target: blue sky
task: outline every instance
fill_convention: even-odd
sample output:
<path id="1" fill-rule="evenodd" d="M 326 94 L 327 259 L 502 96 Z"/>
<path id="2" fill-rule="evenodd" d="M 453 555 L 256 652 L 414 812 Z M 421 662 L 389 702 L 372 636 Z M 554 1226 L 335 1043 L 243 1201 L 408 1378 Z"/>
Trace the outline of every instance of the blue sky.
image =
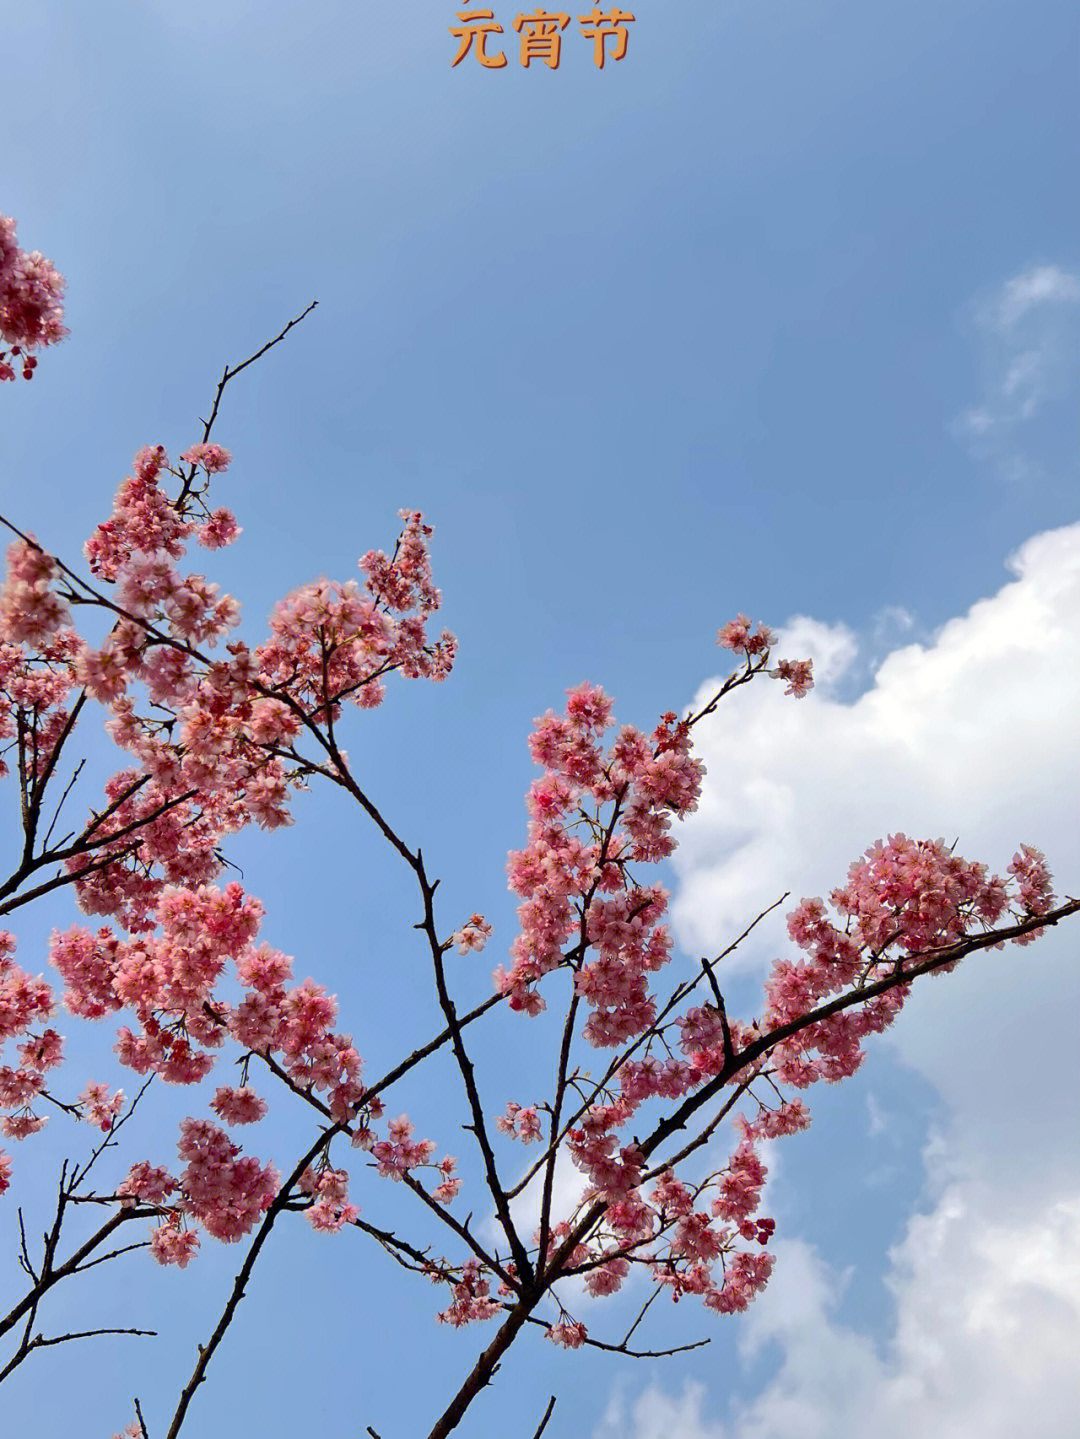
<path id="1" fill-rule="evenodd" d="M 715 627 L 740 610 L 799 630 L 838 656 L 834 686 L 781 716 L 770 693 L 739 730 L 710 737 L 712 792 L 673 878 L 686 950 L 717 943 L 764 886 L 825 891 L 879 831 L 916 824 L 1001 845 L 1058 838 L 1077 862 L 1057 760 L 1069 766 L 1064 681 L 1036 643 L 1039 623 L 1074 635 L 1069 542 L 1032 550 L 1009 592 L 1006 559 L 1028 540 L 1077 522 L 1077 198 L 1076 13 L 1065 3 L 638 3 L 626 60 L 599 73 L 571 29 L 561 69 L 451 67 L 453 6 L 157 0 L 96 6 L 0 0 L 8 95 L 0 144 L 0 209 L 68 276 L 70 340 L 0 399 L 0 486 L 5 510 L 60 554 L 76 555 L 141 444 L 190 444 L 218 377 L 316 297 L 320 306 L 277 352 L 231 387 L 216 435 L 237 457 L 219 492 L 246 531 L 211 571 L 242 599 L 252 637 L 278 594 L 319 574 L 350 578 L 360 552 L 391 543 L 400 506 L 423 507 L 435 527 L 434 564 L 462 656 L 446 687 L 398 686 L 381 713 L 358 716 L 348 746 L 376 793 L 442 876 L 448 916 L 482 908 L 498 927 L 484 961 L 462 961 L 462 991 L 480 995 L 514 928 L 502 864 L 524 831 L 528 723 L 584 677 L 603 684 L 635 723 L 687 702 L 716 668 Z M 866 1413 L 903 1370 L 902 1338 L 931 1241 L 919 1228 L 962 1207 L 981 1275 L 989 1262 L 975 1243 L 1004 1126 L 1031 1113 L 971 1095 L 931 1052 L 960 1042 L 927 1008 L 844 1089 L 813 1096 L 817 1126 L 776 1155 L 775 1209 L 790 1242 L 784 1303 L 714 1330 L 712 1346 L 661 1367 L 624 1369 L 523 1344 L 462 1433 L 532 1433 L 549 1391 L 561 1394 L 549 1434 L 742 1439 L 772 1434 L 771 1395 L 797 1393 L 802 1434 L 840 1401 L 798 1387 L 807 1333 L 837 1336 L 836 1365 L 860 1362 Z M 315 1406 L 348 1433 L 415 1434 L 484 1338 L 434 1329 L 431 1299 L 357 1242 L 292 1232 L 278 1242 L 191 1420 L 192 1434 L 299 1431 Z M 332 987 L 373 1071 L 429 1032 L 407 998 L 423 981 L 406 878 L 332 796 L 309 795 L 287 834 L 243 836 L 234 853 L 269 909 L 264 933 Z M 239 1256 L 209 1245 L 187 1276 L 129 1267 L 123 1292 L 96 1291 L 85 1303 L 156 1321 L 162 1340 L 39 1358 L 8 1385 L 4 1409 L 46 1436 L 85 1432 L 119 1429 L 132 1388 L 161 1416 Z M 1060 1181 L 1039 1203 L 1068 1205 L 1077 1191 L 1052 1123 L 1026 1162 Z M 61 902 L 18 926 L 24 964 L 72 908 Z M 402 1099 L 446 1130 L 458 1121 L 438 1085 Z M 506 1035 L 483 1069 L 497 1103 L 519 1092 L 503 1071 Z M 681 1304 L 661 1332 L 697 1338 L 711 1323 Z M 401 1196 L 367 1185 L 364 1212 L 388 1218 Z M 924 736 L 901 759 L 884 710 Z M 1023 952 L 1048 983 L 1069 951 Z M 853 776 L 834 762 L 840 732 L 867 767 Z M 963 1031 L 965 1010 L 942 994 L 931 997 Z M 738 979 L 751 1007 L 762 955 Z M 1027 628 L 1009 609 L 1025 601 L 1043 618 Z M 541 1028 L 521 1042 L 524 1063 L 540 1053 Z M 1002 659 L 994 646 L 1014 622 L 1017 646 Z M 927 1432 L 962 1432 L 928 1410 Z M 493 1 L 506 30 L 518 7 Z M 36 1156 L 65 1152 L 57 1131 Z M 77 1041 L 105 1055 L 104 1033 Z"/>

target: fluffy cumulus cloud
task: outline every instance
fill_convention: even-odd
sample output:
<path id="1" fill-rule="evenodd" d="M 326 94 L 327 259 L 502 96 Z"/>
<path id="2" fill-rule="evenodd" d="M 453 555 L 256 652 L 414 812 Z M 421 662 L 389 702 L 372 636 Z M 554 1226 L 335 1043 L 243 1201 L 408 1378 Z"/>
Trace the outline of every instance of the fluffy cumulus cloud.
<path id="1" fill-rule="evenodd" d="M 1074 1434 L 1080 1393 L 1080 1152 L 1075 1142 L 1080 933 L 1075 923 L 1048 934 L 1038 945 L 972 957 L 956 973 L 919 985 L 887 1043 L 941 1093 L 948 1118 L 925 1148 L 926 1194 L 889 1263 L 894 1316 L 888 1334 L 871 1339 L 843 1323 L 842 1281 L 820 1255 L 796 1239 L 781 1245 L 774 1283 L 741 1324 L 739 1343 L 746 1355 L 772 1353 L 778 1368 L 762 1391 L 737 1403 L 699 1388 L 618 1396 L 596 1439 L 813 1439 L 820 1435 L 1000 1439 L 1034 1431 L 1048 1439 Z M 864 845 L 888 832 L 955 839 L 960 852 L 1002 869 L 1020 841 L 1045 848 L 1063 893 L 1080 893 L 1080 665 L 1080 524 L 1035 536 L 1009 561 L 1010 581 L 922 643 L 889 652 L 863 694 L 845 701 L 825 687 L 798 703 L 739 690 L 703 728 L 699 743 L 709 771 L 700 812 L 682 827 L 676 916 L 681 940 L 693 952 L 715 952 L 776 894 L 778 882 L 798 896 L 828 893 Z M 784 947 L 781 925 L 728 961 L 748 979 Z M 819 630 L 834 677 L 853 662 L 848 632 Z M 1050 277 L 1004 296 L 1005 320 L 1040 302 Z M 807 620 L 793 630 L 812 639 Z"/>
<path id="2" fill-rule="evenodd" d="M 1009 1439 L 1035 1432 L 1043 1439 L 1072 1439 L 1080 1399 L 1080 1371 L 1075 1363 L 1080 1337 L 1080 1203 L 1055 1201 L 1024 1224 L 1004 1223 L 977 1209 L 958 1191 L 950 1190 L 933 1214 L 913 1220 L 904 1243 L 894 1252 L 891 1283 L 896 1293 L 895 1329 L 884 1347 L 843 1324 L 835 1315 L 843 1281 L 808 1247 L 796 1241 L 778 1244 L 778 1274 L 747 1316 L 739 1347 L 748 1359 L 771 1347 L 780 1353 L 779 1370 L 753 1399 L 730 1406 L 698 1383 L 671 1394 L 654 1385 L 632 1399 L 623 1391 L 614 1397 L 594 1439 L 854 1439 Z"/>
<path id="3" fill-rule="evenodd" d="M 799 702 L 783 698 L 777 685 L 762 693 L 760 684 L 736 690 L 698 730 L 695 742 L 708 770 L 699 811 L 679 827 L 678 890 L 673 907 L 681 941 L 694 952 L 717 949 L 757 911 L 776 899 L 778 883 L 798 894 L 824 894 L 844 878 L 848 864 L 875 838 L 899 829 L 917 836 L 960 838 L 959 852 L 1004 866 L 1019 842 L 1042 844 L 1059 868 L 1076 859 L 1075 826 L 1064 792 L 1079 770 L 1074 721 L 1080 696 L 1080 670 L 1073 661 L 1080 628 L 1080 531 L 1080 524 L 1033 537 L 1008 562 L 1013 577 L 999 592 L 943 626 L 930 642 L 897 647 L 880 663 L 868 688 L 851 702 L 839 699 L 826 683 Z M 828 679 L 850 661 L 855 645 L 849 632 L 799 619 L 784 631 L 781 647 L 822 645 Z M 731 963 L 761 962 L 761 955 L 752 948 Z M 698 693 L 702 701 L 716 683 L 710 678 Z"/>
<path id="4" fill-rule="evenodd" d="M 957 420 L 955 430 L 970 443 L 976 453 L 996 456 L 1014 475 L 1022 472 L 1025 464 L 1016 447 L 1018 428 L 1037 414 L 1047 402 L 1061 397 L 1070 390 L 1077 366 L 1077 342 L 1080 337 L 1080 278 L 1054 265 L 1037 266 L 1008 280 L 1000 289 L 975 303 L 972 312 L 982 367 L 983 393 L 978 403 L 968 408 Z"/>

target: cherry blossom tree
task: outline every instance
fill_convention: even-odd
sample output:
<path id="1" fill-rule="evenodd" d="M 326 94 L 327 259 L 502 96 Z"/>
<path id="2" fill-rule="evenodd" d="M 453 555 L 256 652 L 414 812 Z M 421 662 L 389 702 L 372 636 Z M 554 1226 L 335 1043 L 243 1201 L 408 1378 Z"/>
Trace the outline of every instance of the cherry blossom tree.
<path id="1" fill-rule="evenodd" d="M 274 1227 L 303 1220 L 322 1233 L 365 1237 L 441 1294 L 432 1311 L 444 1325 L 477 1325 L 482 1352 L 432 1423 L 429 1439 L 453 1432 L 516 1339 L 534 1329 L 554 1345 L 653 1357 L 687 1346 L 645 1348 L 636 1336 L 653 1302 L 692 1296 L 716 1316 L 744 1310 L 770 1279 L 773 1220 L 760 1212 L 766 1172 L 761 1146 L 810 1123 L 802 1091 L 854 1075 L 869 1037 L 892 1025 L 914 984 L 988 948 L 1027 943 L 1080 908 L 1055 899 L 1044 855 L 1024 843 L 1002 876 L 940 842 L 894 835 L 867 848 L 827 899 L 802 899 L 786 916 L 791 952 L 772 966 L 756 1016 L 728 1015 L 722 963 L 765 916 L 759 915 L 719 953 L 690 966 L 674 954 L 662 876 L 682 818 L 696 808 L 704 770 L 693 749 L 695 727 L 737 688 L 772 677 L 796 700 L 813 685 L 810 660 L 775 659 L 772 631 L 740 615 L 717 633 L 731 673 L 699 711 L 664 711 L 651 730 L 614 722 L 612 700 L 584 683 L 536 721 L 528 744 L 539 772 L 526 797 L 528 833 L 507 867 L 520 925 L 486 999 L 464 1010 L 456 998 L 452 955 L 483 951 L 493 931 L 481 912 L 444 915 L 427 855 L 376 800 L 344 741 L 399 680 L 443 681 L 453 669 L 456 639 L 433 628 L 440 606 L 423 515 L 403 510 L 395 543 L 359 558 L 360 579 L 309 583 L 281 598 L 261 639 L 238 636 L 239 604 L 191 567 L 192 545 L 217 550 L 238 540 L 238 521 L 210 497 L 232 456 L 212 437 L 226 386 L 289 333 L 302 315 L 246 362 L 224 371 L 202 433 L 174 461 L 159 444 L 141 449 L 80 561 L 56 555 L 14 516 L 0 603 L 0 770 L 17 807 L 15 860 L 0 886 L 0 919 L 68 887 L 89 923 L 54 931 L 45 978 L 16 961 L 15 934 L 0 932 L 0 1197 L 46 1121 L 87 1123 L 101 1135 L 82 1161 L 63 1164 L 40 1251 L 31 1244 L 22 1212 L 7 1215 L 25 1283 L 0 1319 L 0 1382 L 48 1347 L 121 1330 L 45 1333 L 50 1295 L 99 1264 L 195 1266 L 203 1242 L 247 1245 L 234 1282 L 179 1394 L 147 1396 L 125 1435 L 177 1439 Z M 264 905 L 228 874 L 228 840 L 251 824 L 269 831 L 291 823 L 299 792 L 324 783 L 361 814 L 415 883 L 416 921 L 440 1018 L 436 1032 L 383 1074 L 370 1075 L 332 995 L 260 937 Z M 47 260 L 17 250 L 13 222 L 0 218 L 0 374 L 33 373 L 36 349 L 62 337 L 61 280 Z M 437 1054 L 452 1056 L 479 1180 L 473 1194 L 420 1115 L 394 1115 L 393 1088 Z M 547 1089 L 510 1098 L 482 1093 L 472 1056 L 548 1008 L 559 1018 Z M 235 1137 L 286 1091 L 311 1112 L 310 1136 L 300 1152 L 256 1157 Z M 126 1122 L 161 1084 L 188 1087 L 191 1114 L 150 1153 L 121 1154 Z M 113 1092 L 65 1058 L 65 1034 L 74 1020 L 107 1027 L 134 1093 Z M 80 737 L 97 713 L 122 760 L 80 819 Z M 628 1333 L 606 1337 L 574 1312 L 574 1293 L 608 1296 L 635 1282 L 642 1301 Z M 392 1230 L 369 1221 L 365 1195 L 383 1180 L 401 1186 Z M 577 1199 L 561 1200 L 555 1170 L 568 1161 L 582 1176 Z M 239 1063 L 238 1084 L 221 1081 L 226 1055 Z"/>

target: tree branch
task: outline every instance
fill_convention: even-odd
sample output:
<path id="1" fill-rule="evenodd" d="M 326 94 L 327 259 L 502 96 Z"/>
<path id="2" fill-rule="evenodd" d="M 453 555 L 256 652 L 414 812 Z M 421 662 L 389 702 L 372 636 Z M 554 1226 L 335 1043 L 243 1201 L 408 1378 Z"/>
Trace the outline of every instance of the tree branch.
<path id="1" fill-rule="evenodd" d="M 306 1169 L 344 1126 L 339 1123 L 321 1135 L 297 1163 L 265 1215 L 234 1282 L 228 1300 L 216 1326 L 205 1346 L 199 1345 L 199 1357 L 191 1376 L 181 1393 L 166 1439 L 177 1439 L 194 1394 L 204 1381 L 207 1368 L 234 1317 L 259 1254 L 278 1216 L 286 1206 L 290 1192 Z"/>

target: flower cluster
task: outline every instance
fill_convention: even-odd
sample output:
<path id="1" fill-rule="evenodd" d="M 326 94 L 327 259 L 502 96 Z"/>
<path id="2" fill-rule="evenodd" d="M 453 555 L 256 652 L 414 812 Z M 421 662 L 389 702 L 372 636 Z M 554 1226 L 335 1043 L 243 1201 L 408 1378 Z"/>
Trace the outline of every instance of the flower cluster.
<path id="1" fill-rule="evenodd" d="M 600 738 L 611 723 L 611 700 L 587 683 L 569 692 L 565 715 L 547 714 L 536 721 L 530 743 L 533 758 L 546 772 L 529 790 L 529 844 L 509 856 L 510 888 L 523 898 L 517 911 L 522 931 L 512 946 L 513 968 L 496 970 L 496 983 L 514 1008 L 535 1015 L 545 1006 L 536 986 L 544 974 L 568 961 L 561 947 L 576 934 L 579 955 L 591 944 L 597 949 L 596 961 L 577 970 L 577 991 L 593 1010 L 586 1033 L 595 1045 L 614 1045 L 648 1027 L 656 1012 L 647 989 L 647 975 L 663 966 L 670 952 L 670 935 L 660 922 L 667 896 L 658 886 L 642 887 L 631 877 L 630 864 L 660 860 L 675 847 L 669 832 L 672 815 L 681 816 L 695 809 L 704 767 L 690 754 L 690 726 L 666 714 L 650 738 L 630 726 L 624 727 L 606 752 Z"/>
<path id="2" fill-rule="evenodd" d="M 439 1322 L 459 1327 L 474 1321 L 489 1319 L 500 1313 L 502 1307 L 498 1301 L 490 1297 L 490 1285 L 488 1279 L 484 1277 L 479 1263 L 475 1260 L 469 1260 L 464 1264 L 460 1276 L 452 1286 L 453 1300 L 449 1307 L 437 1315 Z"/>
<path id="3" fill-rule="evenodd" d="M 438 1202 L 446 1205 L 455 1198 L 460 1188 L 461 1180 L 455 1176 L 456 1159 L 446 1156 L 434 1166 L 430 1160 L 437 1147 L 433 1140 L 413 1140 L 414 1127 L 406 1114 L 389 1121 L 387 1127 L 388 1139 L 376 1141 L 366 1129 L 356 1129 L 353 1143 L 371 1150 L 379 1175 L 400 1182 L 417 1169 L 433 1168 L 441 1180 L 430 1196 Z"/>
<path id="4" fill-rule="evenodd" d="M 760 1252 L 772 1236 L 774 1221 L 756 1216 L 766 1175 L 759 1143 L 806 1128 L 810 1115 L 798 1098 L 770 1106 L 759 1100 L 756 1118 L 734 1115 L 739 1141 L 725 1166 L 691 1188 L 667 1171 L 644 1193 L 642 1157 L 636 1143 L 620 1142 L 618 1133 L 647 1099 L 682 1099 L 718 1076 L 739 1073 L 751 1095 L 754 1078 L 767 1075 L 773 1090 L 780 1083 L 801 1089 L 819 1079 L 835 1082 L 854 1072 L 862 1060 L 862 1040 L 891 1024 L 908 994 L 902 967 L 947 951 L 935 969 L 952 968 L 947 947 L 993 926 L 1009 909 L 1017 920 L 1047 912 L 1054 899 L 1042 853 L 1024 845 L 1009 867 L 1013 885 L 952 853 L 941 841 L 913 841 L 901 834 L 874 845 L 850 869 L 847 885 L 833 892 L 831 904 L 844 921 L 843 928 L 829 920 L 821 900 L 804 899 L 788 917 L 788 935 L 810 957 L 804 961 L 777 960 L 766 986 L 766 1010 L 761 1020 L 747 1026 L 731 1020 L 712 1004 L 691 1006 L 654 1033 L 675 1032 L 685 1058 L 626 1058 L 618 1068 L 619 1090 L 613 1101 L 593 1103 L 568 1135 L 570 1155 L 591 1181 L 581 1205 L 600 1199 L 607 1205 L 602 1228 L 569 1259 L 586 1274 L 590 1292 L 610 1292 L 622 1282 L 622 1270 L 612 1271 L 612 1255 L 645 1264 L 675 1298 L 693 1292 L 718 1313 L 743 1309 L 768 1279 L 772 1258 Z M 809 1017 L 824 1000 L 845 992 L 856 1001 L 863 988 L 867 998 L 765 1045 L 761 1038 Z M 719 1283 L 714 1269 L 718 1260 L 724 1267 Z"/>
<path id="5" fill-rule="evenodd" d="M 267 1112 L 267 1103 L 249 1086 L 245 1085 L 240 1087 L 222 1086 L 216 1090 L 211 1106 L 224 1123 L 231 1125 L 243 1125 L 257 1122 L 263 1118 Z"/>
<path id="6" fill-rule="evenodd" d="M 24 379 L 30 380 L 37 365 L 35 349 L 60 341 L 67 333 L 63 321 L 64 280 L 49 260 L 38 252 L 24 252 L 17 245 L 15 220 L 0 214 L 0 381 L 15 380 L 17 365 Z"/>
<path id="7" fill-rule="evenodd" d="M 82 1118 L 106 1133 L 110 1132 L 123 1107 L 124 1095 L 122 1091 L 111 1093 L 106 1085 L 90 1080 L 78 1097 L 79 1104 L 82 1108 Z"/>
<path id="8" fill-rule="evenodd" d="M 760 1144 L 807 1127 L 810 1114 L 797 1098 L 765 1103 L 752 1086 L 758 1078 L 800 1089 L 819 1079 L 838 1081 L 858 1068 L 864 1038 L 892 1023 L 908 992 L 902 968 L 996 924 L 1011 907 L 1015 919 L 1045 914 L 1054 901 L 1043 856 L 1026 846 L 1013 858 L 1009 882 L 955 855 L 941 841 L 913 841 L 899 834 L 870 848 L 831 897 L 836 923 L 819 900 L 804 900 L 788 918 L 789 936 L 809 958 L 776 961 L 766 985 L 764 1014 L 751 1024 L 729 1019 L 720 1000 L 659 1007 L 648 982 L 670 959 L 663 888 L 637 880 L 637 867 L 671 853 L 670 821 L 696 805 L 702 771 L 690 748 L 692 721 L 665 714 L 651 737 L 625 727 L 606 751 L 600 738 L 611 723 L 611 701 L 588 685 L 569 692 L 566 712 L 536 720 L 530 748 L 545 773 L 529 790 L 529 844 L 509 857 L 510 887 L 522 897 L 512 968 L 494 976 L 511 1007 L 533 1015 L 543 1008 L 542 976 L 561 966 L 572 970 L 576 997 L 591 1010 L 582 1031 L 593 1044 L 624 1051 L 566 1131 L 567 1150 L 590 1182 L 572 1218 L 549 1227 L 549 1258 L 565 1243 L 588 1206 L 600 1203 L 603 1216 L 561 1260 L 595 1296 L 616 1292 L 633 1262 L 645 1265 L 674 1298 L 693 1292 L 718 1313 L 743 1309 L 768 1279 L 773 1220 L 757 1215 L 766 1175 Z M 734 1115 L 738 1140 L 726 1164 L 691 1186 L 667 1170 L 648 1170 L 647 1150 L 628 1134 L 631 1119 L 650 1101 L 691 1102 L 735 1081 L 757 1105 L 756 1116 Z M 798 697 L 811 685 L 810 662 L 794 661 L 767 670 L 772 631 L 741 616 L 720 631 L 719 643 L 746 657 L 749 677 L 763 672 L 787 681 L 787 692 Z M 542 1136 L 537 1109 L 510 1103 L 495 1124 L 502 1133 L 527 1141 Z M 565 1316 L 548 1337 L 575 1348 L 585 1331 Z M 814 1022 L 814 1008 L 842 993 L 850 1003 Z"/>
<path id="9" fill-rule="evenodd" d="M 70 617 L 67 607 L 55 594 L 52 587 L 57 574 L 56 562 L 31 540 L 20 540 L 11 544 L 7 551 L 7 571 L 4 583 L 0 590 L 0 636 L 7 646 L 47 644 L 57 630 L 67 623 Z"/>
<path id="10" fill-rule="evenodd" d="M 347 1171 L 326 1165 L 317 1174 L 309 1168 L 301 1177 L 298 1186 L 301 1192 L 311 1196 L 312 1202 L 305 1212 L 308 1221 L 316 1232 L 336 1233 L 355 1220 L 359 1214 L 359 1208 L 349 1202 L 348 1189 L 349 1176 Z"/>
<path id="11" fill-rule="evenodd" d="M 518 1139 L 527 1144 L 542 1137 L 542 1127 L 536 1107 L 523 1107 L 510 1100 L 506 1107 L 505 1113 L 496 1117 L 496 1126 L 498 1130 L 509 1137 Z"/>
<path id="12" fill-rule="evenodd" d="M 461 954 L 482 950 L 493 932 L 491 926 L 480 913 L 474 913 L 451 937 L 451 942 Z"/>
<path id="13" fill-rule="evenodd" d="M 311 979 L 292 985 L 292 959 L 256 939 L 263 906 L 236 884 L 162 889 L 153 916 L 158 931 L 123 940 L 106 927 L 94 933 L 79 925 L 53 934 L 49 958 L 66 983 L 63 999 L 69 1012 L 92 1020 L 129 1008 L 139 1027 L 120 1026 L 116 1048 L 120 1062 L 141 1075 L 155 1073 L 169 1083 L 196 1085 L 214 1066 L 217 1050 L 228 1036 L 281 1071 L 294 1089 L 323 1103 L 337 1122 L 349 1128 L 354 1144 L 371 1152 L 379 1174 L 399 1180 L 416 1169 L 433 1169 L 439 1181 L 430 1193 L 438 1204 L 453 1201 L 461 1184 L 449 1155 L 433 1165 L 434 1141 L 412 1139 L 413 1127 L 406 1115 L 388 1122 L 386 1138 L 378 1138 L 372 1127 L 384 1113 L 379 1097 L 367 1094 L 361 1079 L 361 1061 L 349 1035 L 336 1032 L 337 1001 Z M 161 1262 L 187 1264 L 197 1248 L 197 1233 L 179 1225 L 177 1215 L 196 1220 L 215 1238 L 232 1239 L 246 1233 L 273 1199 L 277 1181 L 274 1169 L 243 1158 L 224 1131 L 205 1120 L 187 1119 L 183 1124 L 179 1151 L 189 1166 L 178 1178 L 141 1160 L 116 1193 L 163 1208 L 166 1219 L 154 1232 L 152 1252 Z M 313 1200 L 306 1213 L 313 1226 L 327 1233 L 342 1229 L 359 1211 L 347 1201 L 347 1171 L 326 1167 L 300 1185 Z M 267 1113 L 266 1101 L 247 1083 L 216 1088 L 210 1107 L 229 1126 L 255 1123 Z M 109 1097 L 103 1086 L 90 1085 L 81 1097 L 89 1118 L 105 1129 L 119 1109 L 122 1096 Z M 52 1009 L 48 989 L 27 990 L 22 1006 L 26 1020 Z M 216 989 L 229 972 L 243 989 L 235 1004 L 222 999 Z M 28 1101 L 41 1087 L 35 1070 L 21 1078 L 20 1101 Z M 43 1122 L 24 1114 L 15 1128 Z"/>
<path id="14" fill-rule="evenodd" d="M 718 631 L 717 644 L 745 657 L 749 668 L 764 668 L 776 637 L 770 627 L 761 623 L 752 629 L 753 622 L 741 613 L 736 618 Z M 798 698 L 805 696 L 813 686 L 813 660 L 780 660 L 775 669 L 765 671 L 773 677 L 785 681 L 785 693 Z"/>
<path id="15" fill-rule="evenodd" d="M 821 899 L 805 899 L 788 918 L 789 937 L 810 957 L 803 961 L 778 960 L 766 985 L 767 1006 L 762 1027 L 772 1029 L 804 1017 L 829 997 L 853 986 L 868 986 L 895 973 L 896 967 L 960 942 L 966 935 L 989 928 L 1011 909 L 1018 920 L 1047 911 L 1053 898 L 1043 856 L 1026 845 L 1015 857 L 1009 871 L 1016 879 L 1015 888 L 981 864 L 965 861 L 939 840 L 914 841 L 898 833 L 870 847 L 850 868 L 847 884 L 831 893 L 830 900 L 844 927 L 830 920 Z M 855 1072 L 863 1059 L 862 1040 L 890 1024 L 905 1002 L 910 986 L 901 984 L 868 998 L 866 1003 L 805 1027 L 773 1051 L 778 1079 L 801 1088 L 819 1078 L 835 1082 Z M 937 972 L 953 967 L 946 961 Z"/>
<path id="16" fill-rule="evenodd" d="M 264 1165 L 255 1157 L 245 1156 L 227 1134 L 211 1122 L 188 1117 L 182 1121 L 177 1153 L 187 1166 L 176 1176 L 143 1160 L 133 1166 L 116 1191 L 124 1204 L 141 1203 L 158 1209 L 163 1218 L 151 1234 L 151 1254 L 160 1264 L 186 1267 L 199 1247 L 199 1232 L 186 1224 L 188 1218 L 198 1221 L 214 1238 L 231 1243 L 247 1235 L 275 1200 L 281 1180 L 273 1164 Z"/>
<path id="17" fill-rule="evenodd" d="M 343 699 L 363 708 L 378 706 L 384 697 L 383 678 L 394 669 L 411 678 L 444 679 L 452 667 L 456 648 L 455 638 L 445 631 L 435 643 L 428 642 L 425 622 L 440 605 L 440 594 L 432 582 L 426 540 L 431 532 L 419 512 L 401 511 L 405 524 L 393 556 L 371 550 L 359 562 L 367 577 L 363 585 L 322 580 L 296 590 L 279 603 L 270 622 L 272 638 L 255 652 L 254 662 L 265 685 L 282 689 L 320 720 L 336 719 Z"/>
<path id="18" fill-rule="evenodd" d="M 19 1063 L 0 1065 L 0 1111 L 0 1133 L 10 1140 L 20 1140 L 37 1131 L 45 1124 L 45 1117 L 35 1113 L 31 1106 L 45 1088 L 45 1074 L 62 1062 L 62 1039 L 54 1029 L 35 1032 L 35 1026 L 51 1018 L 55 1007 L 51 987 L 40 977 L 33 979 L 14 962 L 15 939 L 8 931 L 0 931 L 0 1052 L 9 1040 L 23 1040 L 18 1049 Z M 9 1187 L 11 1168 L 10 1159 L 0 1151 L 0 1194 Z"/>
<path id="19" fill-rule="evenodd" d="M 116 495 L 113 510 L 85 545 L 91 573 L 114 590 L 112 627 L 101 641 L 89 645 L 70 628 L 69 599 L 79 583 L 31 539 L 10 546 L 6 577 L 0 591 L 0 743 L 16 737 L 29 778 L 50 773 L 56 747 L 70 733 L 70 696 L 78 689 L 107 708 L 109 735 L 133 760 L 106 783 L 104 804 L 92 818 L 92 840 L 63 857 L 84 911 L 116 919 L 131 934 L 152 929 L 154 909 L 165 885 L 205 885 L 219 873 L 221 840 L 252 823 L 270 829 L 289 823 L 292 790 L 304 786 L 304 766 L 292 747 L 302 729 L 331 725 L 345 701 L 367 708 L 380 702 L 389 673 L 441 680 L 452 666 L 456 641 L 447 633 L 429 642 L 426 625 L 439 604 L 426 544 L 430 531 L 417 511 L 403 511 L 404 526 L 392 555 L 373 550 L 362 557 L 363 585 L 318 581 L 284 598 L 271 619 L 269 639 L 254 650 L 235 640 L 220 658 L 210 657 L 239 619 L 239 605 L 200 574 L 185 572 L 181 563 L 191 539 L 215 549 L 240 533 L 231 512 L 205 507 L 206 489 L 231 463 L 227 449 L 206 441 L 186 449 L 176 470 L 161 445 L 142 448 Z M 476 949 L 487 933 L 483 920 L 463 927 L 458 940 Z"/>

